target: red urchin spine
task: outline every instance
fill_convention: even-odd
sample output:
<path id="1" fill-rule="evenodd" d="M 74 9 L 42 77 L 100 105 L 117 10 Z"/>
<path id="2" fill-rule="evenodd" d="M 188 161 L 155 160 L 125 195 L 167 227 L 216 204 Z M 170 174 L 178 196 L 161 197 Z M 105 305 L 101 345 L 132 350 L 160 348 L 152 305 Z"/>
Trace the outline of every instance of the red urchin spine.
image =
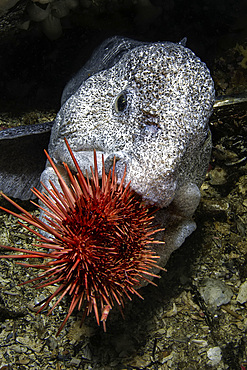
<path id="1" fill-rule="evenodd" d="M 150 249 L 149 244 L 164 242 L 154 241 L 152 237 L 158 230 L 153 230 L 152 223 L 154 217 L 149 210 L 130 189 L 130 182 L 124 189 L 124 182 L 126 171 L 119 185 L 115 172 L 115 158 L 113 165 L 113 170 L 106 176 L 103 155 L 102 159 L 102 177 L 100 185 L 97 166 L 96 152 L 94 150 L 94 172 L 91 167 L 91 180 L 84 176 L 66 139 L 64 139 L 77 170 L 77 175 L 73 175 L 67 165 L 63 163 L 71 183 L 67 185 L 51 158 L 46 151 L 47 157 L 58 178 L 61 189 L 58 189 L 50 180 L 51 190 L 43 185 L 46 193 L 42 193 L 34 188 L 33 192 L 44 205 L 44 207 L 32 202 L 44 211 L 46 222 L 42 221 L 28 212 L 4 194 L 2 196 L 15 206 L 22 214 L 20 215 L 1 207 L 5 211 L 51 235 L 49 238 L 19 221 L 22 226 L 36 235 L 38 243 L 34 246 L 51 250 L 49 253 L 27 250 L 19 248 L 6 246 L 1 247 L 10 250 L 23 253 L 16 255 L 1 255 L 0 258 L 42 258 L 49 261 L 42 264 L 17 263 L 24 266 L 45 270 L 42 274 L 21 284 L 39 281 L 35 286 L 37 289 L 51 285 L 59 284 L 55 292 L 37 305 L 42 305 L 37 313 L 41 312 L 51 301 L 55 297 L 60 296 L 48 313 L 48 316 L 67 293 L 72 297 L 68 313 L 58 331 L 58 336 L 68 319 L 77 306 L 79 310 L 84 309 L 83 318 L 93 310 L 98 324 L 100 323 L 98 304 L 101 309 L 101 320 L 106 331 L 105 323 L 114 302 L 121 307 L 124 303 L 125 297 L 131 300 L 131 295 L 135 294 L 142 298 L 136 289 L 144 280 L 155 285 L 148 277 L 158 277 L 150 271 L 153 267 L 161 269 L 155 262 L 159 257 Z"/>

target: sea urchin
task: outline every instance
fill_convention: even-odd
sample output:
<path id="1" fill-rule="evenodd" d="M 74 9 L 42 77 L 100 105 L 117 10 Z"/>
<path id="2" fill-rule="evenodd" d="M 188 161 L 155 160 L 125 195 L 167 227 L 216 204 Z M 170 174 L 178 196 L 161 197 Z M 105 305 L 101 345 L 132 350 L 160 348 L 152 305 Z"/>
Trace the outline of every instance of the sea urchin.
<path id="1" fill-rule="evenodd" d="M 40 282 L 35 287 L 40 288 L 52 285 L 56 286 L 55 292 L 38 304 L 39 308 L 38 313 L 48 306 L 54 297 L 58 298 L 49 311 L 48 316 L 67 293 L 71 297 L 71 301 L 68 313 L 58 331 L 57 336 L 62 329 L 75 308 L 84 311 L 83 318 L 93 310 L 99 326 L 100 321 L 99 308 L 105 331 L 106 329 L 105 321 L 114 303 L 122 307 L 126 298 L 131 299 L 131 295 L 135 294 L 142 298 L 136 289 L 144 281 L 149 282 L 155 275 L 150 270 L 154 267 L 158 267 L 155 261 L 159 258 L 150 248 L 150 243 L 159 243 L 151 237 L 159 230 L 154 230 L 152 225 L 153 215 L 150 211 L 131 190 L 129 184 L 124 188 L 125 173 L 119 185 L 115 172 L 115 159 L 112 171 L 106 176 L 102 155 L 102 179 L 99 180 L 97 167 L 96 152 L 94 152 L 94 172 L 91 167 L 91 179 L 85 178 L 66 140 L 65 141 L 78 173 L 74 176 L 66 164 L 64 164 L 71 185 L 67 185 L 54 163 L 46 152 L 47 157 L 58 178 L 61 189 L 59 189 L 50 181 L 51 189 L 45 188 L 44 194 L 34 188 L 33 192 L 45 206 L 38 205 L 44 212 L 45 222 L 32 215 L 5 195 L 2 196 L 15 206 L 23 214 L 18 214 L 4 208 L 0 208 L 41 230 L 40 232 L 19 221 L 23 226 L 37 237 L 36 247 L 45 248 L 49 252 L 35 251 L 7 246 L 1 246 L 9 250 L 24 253 L 16 255 L 1 255 L 0 258 L 15 258 L 20 259 L 41 258 L 45 261 L 41 264 L 19 263 L 24 266 L 45 270 L 40 275 L 23 283 Z M 48 232 L 52 237 L 47 237 Z"/>

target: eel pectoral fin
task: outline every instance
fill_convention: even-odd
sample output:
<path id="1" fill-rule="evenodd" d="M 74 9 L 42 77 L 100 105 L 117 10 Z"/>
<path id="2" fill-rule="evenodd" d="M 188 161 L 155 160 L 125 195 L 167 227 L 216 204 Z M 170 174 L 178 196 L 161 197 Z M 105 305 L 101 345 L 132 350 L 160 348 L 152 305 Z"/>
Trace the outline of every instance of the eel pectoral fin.
<path id="1" fill-rule="evenodd" d="M 47 122 L 49 123 L 12 128 L 0 131 L 0 191 L 9 196 L 23 200 L 34 198 L 34 196 L 31 191 L 31 188 L 35 187 L 40 189 L 40 176 L 45 167 L 46 161 L 46 157 L 44 153 L 44 149 L 47 149 L 50 137 L 50 132 L 53 122 Z"/>

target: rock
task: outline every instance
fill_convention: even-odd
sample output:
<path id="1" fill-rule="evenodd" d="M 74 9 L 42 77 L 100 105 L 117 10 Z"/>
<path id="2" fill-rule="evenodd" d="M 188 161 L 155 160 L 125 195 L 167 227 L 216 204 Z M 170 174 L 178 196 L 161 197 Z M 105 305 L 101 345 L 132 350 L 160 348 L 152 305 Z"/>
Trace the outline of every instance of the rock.
<path id="1" fill-rule="evenodd" d="M 81 362 L 81 360 L 74 357 L 73 357 L 70 362 L 70 365 L 73 366 L 79 366 Z"/>
<path id="2" fill-rule="evenodd" d="M 242 304 L 246 302 L 247 302 L 247 278 L 244 283 L 242 283 L 239 289 L 239 292 L 237 298 L 237 302 L 241 303 Z"/>
<path id="3" fill-rule="evenodd" d="M 218 364 L 221 360 L 222 356 L 220 347 L 212 347 L 214 348 L 210 348 L 207 352 L 207 357 L 208 357 L 210 361 L 210 365 L 214 366 Z"/>
<path id="4" fill-rule="evenodd" d="M 199 286 L 199 291 L 204 300 L 207 305 L 211 306 L 211 308 L 215 309 L 223 304 L 227 304 L 230 300 L 233 294 L 232 289 L 220 280 L 216 279 L 209 278 L 204 280 L 203 280 L 200 287 Z"/>
<path id="5" fill-rule="evenodd" d="M 209 172 L 210 181 L 209 181 L 211 185 L 222 185 L 226 183 L 227 181 L 227 174 L 225 170 L 217 166 L 217 167 Z"/>
<path id="6" fill-rule="evenodd" d="M 229 209 L 229 202 L 228 202 L 224 199 L 218 199 L 214 198 L 212 199 L 202 199 L 202 203 L 203 211 L 216 215 L 223 214 L 227 214 L 227 213 Z"/>
<path id="7" fill-rule="evenodd" d="M 8 10 L 14 6 L 19 1 L 17 0 L 1 0 L 0 5 L 0 16 L 1 16 Z"/>

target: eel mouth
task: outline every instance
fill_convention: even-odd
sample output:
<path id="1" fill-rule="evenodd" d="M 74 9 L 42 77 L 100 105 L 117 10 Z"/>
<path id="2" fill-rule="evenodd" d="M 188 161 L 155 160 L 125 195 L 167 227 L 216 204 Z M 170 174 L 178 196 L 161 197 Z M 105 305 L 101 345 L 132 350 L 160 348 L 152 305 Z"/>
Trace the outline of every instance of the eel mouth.
<path id="1" fill-rule="evenodd" d="M 104 162 L 104 167 L 106 174 L 113 170 L 113 166 L 115 161 L 115 173 L 117 177 L 118 182 L 120 183 L 123 176 L 127 172 L 129 167 L 130 159 L 128 154 L 124 152 L 119 152 L 107 153 L 101 149 L 87 150 L 74 149 L 72 146 L 72 151 L 75 158 L 84 176 L 92 177 L 92 168 L 94 171 L 94 151 L 96 156 L 97 162 L 97 166 L 98 176 L 100 180 L 102 177 L 102 165 Z M 64 165 L 65 163 L 74 174 L 78 173 L 77 172 L 75 164 L 70 155 L 67 148 L 64 143 L 64 146 L 55 152 L 50 154 L 51 158 L 56 164 L 57 168 L 62 171 L 66 178 L 66 174 L 64 170 Z M 125 186 L 128 184 L 125 182 Z"/>
<path id="2" fill-rule="evenodd" d="M 115 161 L 115 173 L 117 177 L 117 181 L 119 184 L 124 176 L 124 186 L 126 187 L 129 182 L 131 190 L 140 197 L 145 205 L 161 208 L 167 207 L 172 201 L 176 193 L 177 185 L 175 171 L 168 171 L 155 177 L 153 176 L 148 176 L 146 169 L 141 166 L 137 160 L 133 162 L 133 161 L 128 153 L 122 151 L 118 151 L 111 153 L 104 152 L 96 149 L 95 152 L 97 163 L 98 178 L 102 179 L 102 164 L 104 161 L 104 169 L 107 175 L 113 170 L 114 163 Z M 90 150 L 71 149 L 77 162 L 84 176 L 91 178 L 92 176 L 92 168 L 94 171 L 94 151 Z M 70 156 L 67 147 L 59 151 L 62 155 L 56 163 L 56 165 L 64 176 L 67 184 L 69 180 L 64 169 L 63 163 L 66 163 L 74 175 L 77 172 L 75 164 Z M 155 176 L 155 173 L 150 174 Z"/>
<path id="3" fill-rule="evenodd" d="M 114 173 L 117 178 L 117 182 L 120 183 L 124 177 L 124 189 L 130 182 L 130 187 L 133 198 L 134 196 L 143 206 L 147 206 L 153 211 L 158 210 L 160 207 L 149 199 L 144 196 L 133 188 L 131 185 L 131 181 L 126 180 L 127 168 L 128 168 L 127 164 L 123 160 L 124 156 L 117 153 L 108 155 L 105 161 L 105 157 L 104 153 L 95 151 L 97 160 L 97 169 L 99 181 L 99 186 L 102 187 L 102 164 L 103 164 L 105 172 L 108 176 L 110 172 L 112 177 L 114 164 L 115 161 L 115 166 Z M 66 173 L 64 165 L 65 164 L 67 165 L 73 176 L 77 176 L 78 172 L 75 166 L 74 162 L 67 164 L 64 160 L 63 163 L 55 164 L 61 174 L 67 185 L 71 186 L 71 182 L 69 178 Z M 80 164 L 80 158 L 82 158 L 81 152 L 72 150 L 85 178 L 91 180 L 92 178 L 92 171 L 96 171 L 93 163 L 92 165 L 90 158 L 88 161 L 88 166 L 83 166 L 83 171 Z M 89 159 L 93 153 L 89 152 Z M 84 151 L 83 156 L 83 161 L 85 160 Z"/>

